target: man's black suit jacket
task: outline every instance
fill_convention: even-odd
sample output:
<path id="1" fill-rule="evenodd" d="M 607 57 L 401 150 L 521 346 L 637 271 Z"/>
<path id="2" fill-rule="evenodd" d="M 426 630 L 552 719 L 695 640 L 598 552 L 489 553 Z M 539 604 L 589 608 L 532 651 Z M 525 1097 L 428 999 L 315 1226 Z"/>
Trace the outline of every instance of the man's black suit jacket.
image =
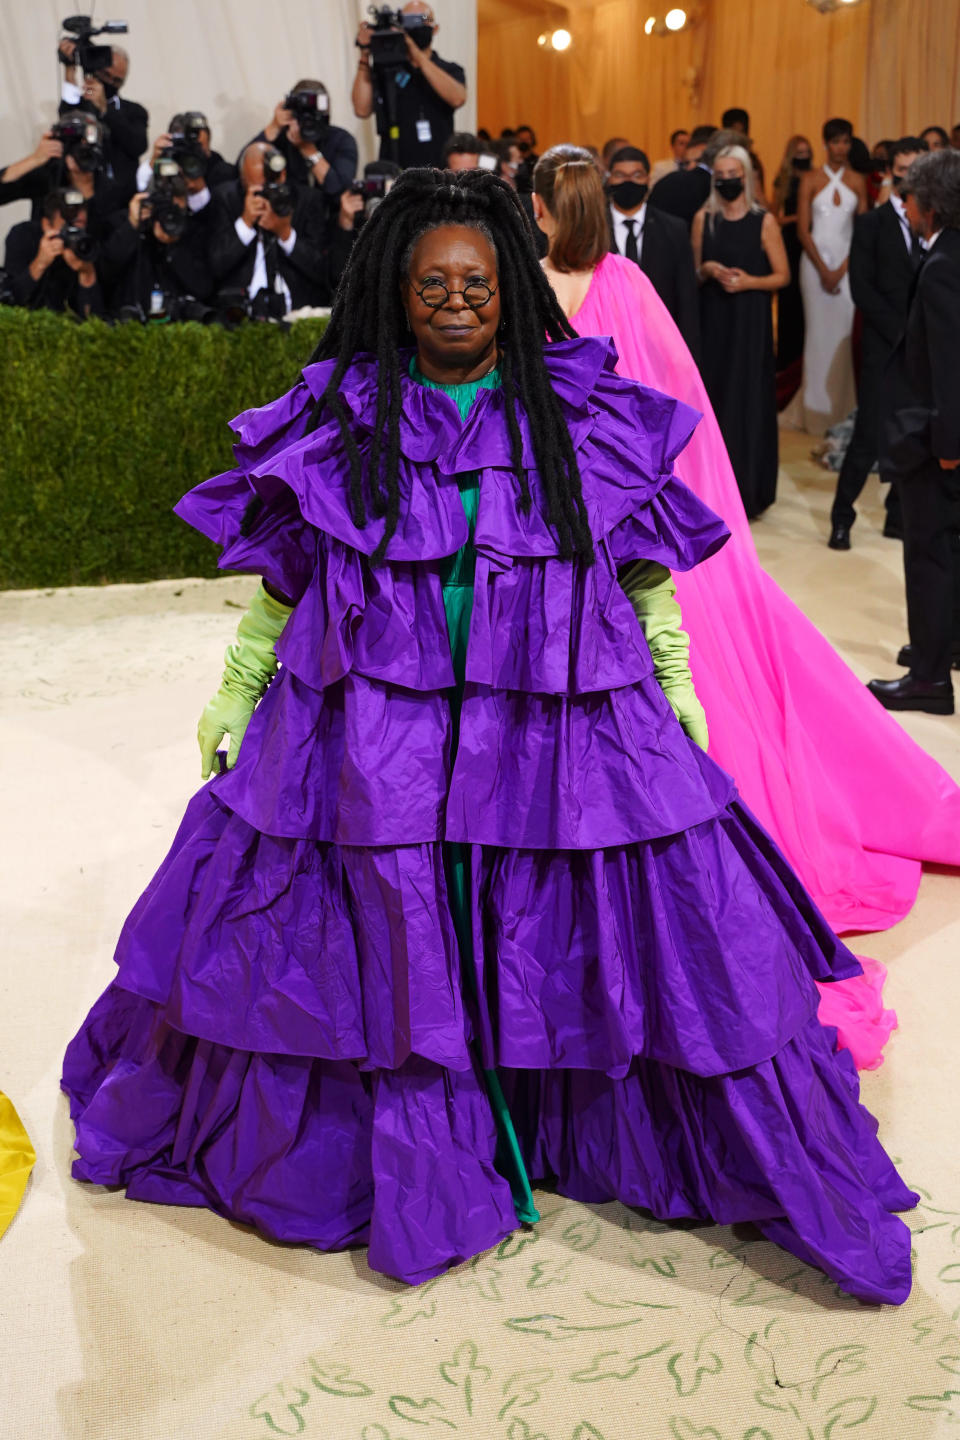
<path id="1" fill-rule="evenodd" d="M 849 260 L 849 272 L 852 297 L 864 321 L 862 341 L 865 363 L 879 360 L 881 364 L 888 358 L 904 331 L 917 264 L 908 251 L 898 216 L 890 202 L 856 217 Z"/>
<path id="2" fill-rule="evenodd" d="M 60 116 L 70 110 L 80 108 L 95 114 L 105 128 L 105 157 L 111 169 L 122 200 L 129 200 L 135 192 L 136 171 L 140 157 L 147 148 L 148 112 L 141 104 L 118 97 L 108 102 L 105 113 L 101 116 L 88 104 L 72 105 L 62 100 L 59 107 Z"/>
<path id="3" fill-rule="evenodd" d="M 708 198 L 713 183 L 710 171 L 698 165 L 689 170 L 671 172 L 659 181 L 650 193 L 649 206 L 684 220 L 689 235 L 695 215 Z"/>
<path id="4" fill-rule="evenodd" d="M 960 230 L 944 229 L 917 274 L 905 330 L 894 351 L 887 371 L 885 445 L 886 458 L 901 476 L 934 460 L 960 458 L 960 297 Z"/>
<path id="5" fill-rule="evenodd" d="M 327 223 L 326 207 L 320 189 L 295 189 L 295 202 L 292 220 L 297 239 L 289 257 L 277 244 L 276 251 L 278 269 L 290 291 L 292 308 L 329 304 L 332 295 L 326 245 Z M 208 258 L 217 289 L 248 289 L 252 279 L 256 258 L 258 235 L 246 246 L 236 233 L 235 222 L 242 215 L 245 191 L 240 180 L 217 187 L 210 202 L 213 209 L 210 219 Z M 264 233 L 265 245 L 272 238 Z"/>
<path id="6" fill-rule="evenodd" d="M 699 301 L 693 254 L 688 231 L 683 222 L 673 215 L 651 209 L 648 203 L 645 215 L 640 252 L 640 267 L 650 280 L 672 317 L 695 360 L 700 361 Z M 611 217 L 610 232 L 610 250 L 617 251 Z"/>

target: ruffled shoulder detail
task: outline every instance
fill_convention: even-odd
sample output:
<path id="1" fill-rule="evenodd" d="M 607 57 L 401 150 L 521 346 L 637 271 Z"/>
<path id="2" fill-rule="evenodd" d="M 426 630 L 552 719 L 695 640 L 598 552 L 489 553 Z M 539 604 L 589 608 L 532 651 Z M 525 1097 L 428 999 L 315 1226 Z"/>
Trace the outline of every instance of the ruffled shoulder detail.
<path id="1" fill-rule="evenodd" d="M 544 354 L 551 380 L 561 400 L 578 459 L 589 525 L 596 544 L 606 543 L 616 564 L 639 558 L 656 559 L 674 569 L 688 569 L 718 549 L 728 535 L 725 524 L 674 477 L 673 463 L 693 432 L 700 416 L 680 401 L 617 375 L 613 341 L 590 337 L 546 345 Z M 308 429 L 315 402 L 330 381 L 334 360 L 307 366 L 298 385 L 269 405 L 242 413 L 233 423 L 238 470 L 200 485 L 178 504 L 177 513 L 223 547 L 220 566 L 276 575 L 283 592 L 297 599 L 310 577 L 303 570 L 311 548 L 303 524 L 369 556 L 379 547 L 386 521 L 374 515 L 358 526 L 351 501 L 349 460 L 338 422 L 326 412 L 316 429 Z M 398 521 L 386 551 L 388 561 L 405 563 L 437 560 L 456 553 L 469 539 L 456 476 L 469 471 L 481 472 L 480 501 L 475 540 L 479 552 L 503 559 L 557 557 L 545 488 L 536 470 L 528 422 L 521 410 L 519 421 L 532 504 L 527 514 L 520 511 L 502 389 L 481 391 L 465 425 L 453 401 L 441 391 L 424 388 L 403 373 Z M 338 391 L 351 416 L 353 437 L 364 463 L 369 453 L 376 407 L 377 370 L 372 356 L 360 356 L 346 373 Z M 291 530 L 292 555 L 276 559 L 285 526 Z M 262 501 L 262 514 L 251 511 L 253 500 Z"/>

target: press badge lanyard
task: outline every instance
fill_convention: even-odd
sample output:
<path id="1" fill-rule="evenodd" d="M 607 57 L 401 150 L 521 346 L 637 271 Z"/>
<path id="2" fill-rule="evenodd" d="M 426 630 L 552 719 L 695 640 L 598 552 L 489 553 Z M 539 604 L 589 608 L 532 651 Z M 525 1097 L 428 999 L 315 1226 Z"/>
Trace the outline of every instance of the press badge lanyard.
<path id="1" fill-rule="evenodd" d="M 416 130 L 418 143 L 430 143 L 432 139 L 432 130 L 430 122 L 424 115 L 421 107 L 421 114 L 416 123 Z M 400 71 L 396 76 L 395 81 L 398 88 L 405 88 L 410 82 L 412 78 L 412 71 Z M 394 125 L 390 131 L 390 140 L 399 141 L 399 125 Z"/>

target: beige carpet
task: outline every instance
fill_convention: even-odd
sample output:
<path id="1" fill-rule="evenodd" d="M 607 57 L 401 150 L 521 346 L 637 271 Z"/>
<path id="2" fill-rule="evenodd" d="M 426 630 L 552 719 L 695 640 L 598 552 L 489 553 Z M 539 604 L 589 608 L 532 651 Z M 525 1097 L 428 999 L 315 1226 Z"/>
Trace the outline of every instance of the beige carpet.
<path id="1" fill-rule="evenodd" d="M 864 1077 L 864 1097 L 909 1182 L 926 1196 L 910 1220 L 917 1252 L 915 1293 L 900 1311 L 860 1306 L 770 1244 L 724 1228 L 664 1228 L 617 1206 L 589 1207 L 542 1196 L 543 1224 L 429 1286 L 410 1291 L 370 1274 L 363 1253 L 331 1256 L 273 1245 L 206 1212 L 147 1207 L 70 1181 L 71 1128 L 57 1087 L 63 1047 L 112 973 L 111 952 L 122 919 L 164 853 L 199 770 L 192 732 L 251 584 L 234 581 L 0 595 L 0 745 L 5 836 L 0 1014 L 0 1087 L 15 1101 L 40 1156 L 23 1206 L 0 1246 L 1 1436 L 35 1440 L 265 1440 L 279 1435 L 344 1440 L 838 1440 L 960 1436 L 960 1167 L 958 1163 L 960 879 L 928 874 L 909 920 L 859 946 L 891 967 L 888 994 L 902 1021 L 881 1071 Z M 803 462 L 808 440 L 785 435 L 782 500 L 755 528 L 765 564 L 864 676 L 889 673 L 904 630 L 899 546 L 879 537 L 879 489 L 872 483 L 850 555 L 832 555 L 823 544 L 832 478 Z M 960 778 L 960 719 L 907 718 L 908 730 Z"/>

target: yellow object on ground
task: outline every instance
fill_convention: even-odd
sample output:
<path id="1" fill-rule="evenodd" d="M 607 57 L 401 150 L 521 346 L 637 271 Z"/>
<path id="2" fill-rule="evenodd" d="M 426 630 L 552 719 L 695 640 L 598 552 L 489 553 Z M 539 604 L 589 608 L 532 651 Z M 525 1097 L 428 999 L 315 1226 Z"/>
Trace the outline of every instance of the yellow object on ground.
<path id="1" fill-rule="evenodd" d="M 35 1151 L 12 1103 L 6 1095 L 0 1092 L 0 1238 L 4 1234 L 20 1205 L 28 1180 L 36 1159 Z"/>

